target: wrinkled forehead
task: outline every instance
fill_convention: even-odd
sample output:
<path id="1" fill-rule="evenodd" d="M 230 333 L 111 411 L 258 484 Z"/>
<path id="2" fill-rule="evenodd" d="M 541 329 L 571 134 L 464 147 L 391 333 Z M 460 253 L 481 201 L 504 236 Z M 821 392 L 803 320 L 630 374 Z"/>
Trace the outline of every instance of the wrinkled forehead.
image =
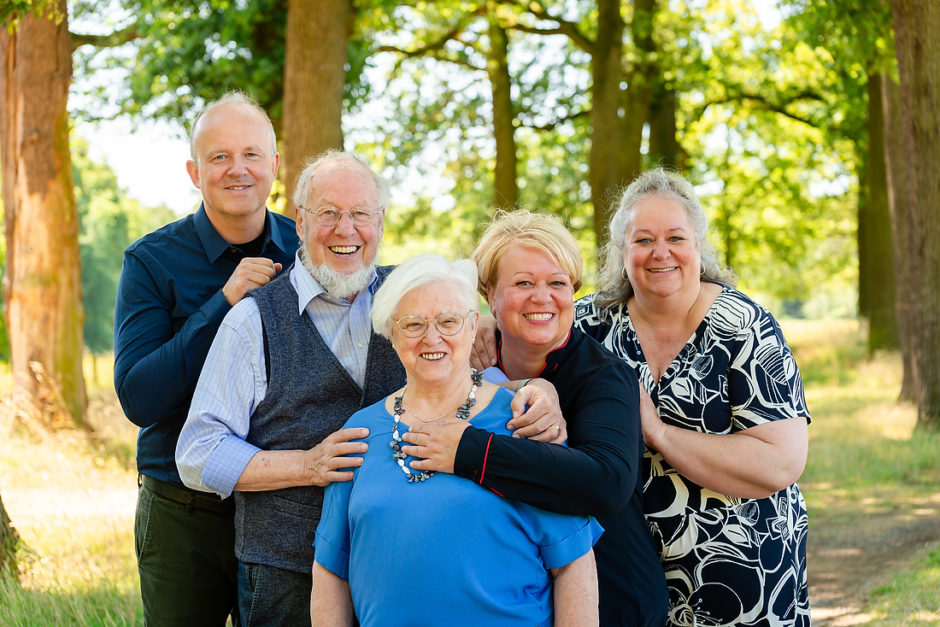
<path id="1" fill-rule="evenodd" d="M 345 160 L 323 163 L 313 175 L 307 197 L 308 204 L 312 206 L 328 204 L 343 208 L 362 206 L 373 208 L 378 204 L 378 190 L 373 174 L 360 164 Z"/>

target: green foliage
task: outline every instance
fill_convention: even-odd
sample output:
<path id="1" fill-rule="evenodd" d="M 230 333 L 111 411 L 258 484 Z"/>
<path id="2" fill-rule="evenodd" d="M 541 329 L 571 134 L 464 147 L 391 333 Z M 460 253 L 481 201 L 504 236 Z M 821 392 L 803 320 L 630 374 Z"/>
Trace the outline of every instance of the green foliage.
<path id="1" fill-rule="evenodd" d="M 746 0 L 681 0 L 660 5 L 652 28 L 662 89 L 676 95 L 675 121 L 680 163 L 695 182 L 715 228 L 720 254 L 740 275 L 742 288 L 793 304 L 794 313 L 807 301 L 849 303 L 856 284 L 856 209 L 859 195 L 858 176 L 865 147 L 865 82 L 868 72 L 891 67 L 887 4 L 847 0 L 825 3 L 791 0 L 782 2 L 784 19 L 768 27 Z M 390 212 L 385 252 L 447 248 L 467 252 L 490 212 L 495 156 L 487 66 L 487 19 L 497 19 L 510 37 L 509 61 L 515 117 L 520 205 L 560 215 L 584 244 L 585 258 L 593 261 L 592 209 L 587 181 L 590 146 L 590 38 L 596 34 L 596 3 L 519 4 L 470 0 L 401 3 L 394 0 L 358 1 L 351 37 L 347 110 L 343 125 L 352 146 L 366 154 L 406 195 Z M 204 0 L 187 3 L 171 0 L 121 0 L 125 13 L 112 20 L 114 29 L 133 28 L 140 39 L 120 50 L 78 51 L 77 75 L 131 65 L 123 80 L 98 81 L 96 108 L 107 102 L 106 116 L 121 113 L 185 120 L 208 98 L 234 87 L 247 88 L 279 122 L 286 0 Z M 624 37 L 625 88 L 638 57 L 627 27 Z M 73 11 L 82 18 L 101 10 L 95 2 L 81 0 Z M 649 144 L 644 141 L 645 166 L 653 165 Z"/>
<path id="2" fill-rule="evenodd" d="M 830 56 L 807 47 L 785 22 L 767 31 L 748 2 L 726 0 L 688 8 L 699 27 L 668 42 L 668 58 L 680 64 L 669 72 L 675 76 L 672 85 L 680 93 L 677 126 L 690 177 L 700 185 L 699 192 L 716 234 L 715 240 L 724 261 L 738 273 L 742 288 L 798 304 L 821 292 L 842 293 L 856 284 L 856 234 L 857 178 L 854 172 L 855 144 L 828 131 L 828 121 L 843 95 L 832 88 L 834 78 L 826 63 Z M 696 62 L 684 54 L 679 42 L 693 40 L 700 51 Z"/>
<path id="3" fill-rule="evenodd" d="M 11 32 L 15 29 L 19 19 L 24 16 L 30 14 L 43 17 L 50 17 L 57 20 L 61 20 L 63 16 L 58 13 L 56 3 L 52 0 L 3 0 L 0 4 L 0 24 L 5 25 L 7 29 Z"/>
<path id="4" fill-rule="evenodd" d="M 132 242 L 144 234 L 173 220 L 175 216 L 167 207 L 145 209 L 134 199 L 128 198 L 125 191 L 119 187 L 116 176 L 108 166 L 94 162 L 88 157 L 88 142 L 79 138 L 72 138 L 72 158 L 76 198 L 80 227 L 79 241 L 82 269 L 82 300 L 85 313 L 84 335 L 86 347 L 94 354 L 106 353 L 112 349 L 113 315 L 117 284 L 123 260 L 123 250 Z"/>
<path id="5" fill-rule="evenodd" d="M 83 110 L 73 112 L 84 118 L 112 117 L 123 114 L 176 121 L 191 120 L 206 103 L 232 90 L 241 90 L 253 97 L 270 115 L 276 132 L 280 132 L 283 112 L 285 42 L 287 0 L 202 0 L 195 2 L 176 0 L 120 0 L 124 18 L 114 24 L 114 30 L 127 29 L 137 36 L 131 43 L 114 49 L 80 48 L 75 55 L 75 71 L 80 92 L 88 104 Z M 369 85 L 360 79 L 367 59 L 368 40 L 361 36 L 350 39 L 346 87 L 347 105 L 352 109 L 369 96 Z M 95 2 L 80 2 L 77 17 L 89 21 L 100 19 L 103 9 Z"/>

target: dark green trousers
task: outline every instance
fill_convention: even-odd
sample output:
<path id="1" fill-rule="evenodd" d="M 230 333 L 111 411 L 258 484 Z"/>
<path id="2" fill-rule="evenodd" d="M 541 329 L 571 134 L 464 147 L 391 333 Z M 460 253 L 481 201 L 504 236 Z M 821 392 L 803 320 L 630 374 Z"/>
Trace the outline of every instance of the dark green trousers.
<path id="1" fill-rule="evenodd" d="M 175 625 L 224 626 L 228 615 L 233 614 L 232 625 L 238 625 L 237 608 L 237 562 L 234 552 L 234 531 L 233 516 L 189 507 L 154 494 L 142 485 L 139 490 L 135 522 L 135 544 L 138 562 L 145 623 L 149 627 Z"/>

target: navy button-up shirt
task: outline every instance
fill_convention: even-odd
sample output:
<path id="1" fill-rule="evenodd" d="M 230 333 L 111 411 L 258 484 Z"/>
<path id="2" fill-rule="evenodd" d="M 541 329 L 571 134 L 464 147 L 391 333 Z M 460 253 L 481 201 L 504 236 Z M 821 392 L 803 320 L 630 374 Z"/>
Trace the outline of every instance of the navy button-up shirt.
<path id="1" fill-rule="evenodd" d="M 195 213 L 163 227 L 139 240 L 126 249 L 116 299 L 114 327 L 114 382 L 118 397 L 129 420 L 141 427 L 138 439 L 137 458 L 139 472 L 164 482 L 182 486 L 175 462 L 175 449 L 205 358 L 222 319 L 231 308 L 221 290 L 242 259 L 249 254 L 223 240 L 201 206 Z M 271 259 L 287 269 L 292 262 L 298 244 L 294 220 L 268 210 L 260 255 L 252 255 Z"/>

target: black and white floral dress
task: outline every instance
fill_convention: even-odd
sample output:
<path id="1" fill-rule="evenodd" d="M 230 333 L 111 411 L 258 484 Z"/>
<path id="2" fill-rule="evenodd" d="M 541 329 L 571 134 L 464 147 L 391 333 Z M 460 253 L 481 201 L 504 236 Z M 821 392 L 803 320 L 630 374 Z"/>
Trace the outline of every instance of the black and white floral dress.
<path id="1" fill-rule="evenodd" d="M 647 448 L 643 459 L 644 511 L 665 571 L 670 596 L 669 625 L 681 626 L 810 625 L 806 564 L 807 508 L 796 483 L 765 499 L 737 498 L 702 488 L 679 474 L 654 450 Z M 575 305 L 575 325 L 633 367 L 665 422 L 701 432 L 727 435 L 769 421 L 808 416 L 800 374 L 776 320 L 769 312 L 735 289 L 724 288 L 695 332 L 657 383 L 653 379 L 626 308 L 617 308 L 603 318 L 591 295 L 581 299 Z"/>

